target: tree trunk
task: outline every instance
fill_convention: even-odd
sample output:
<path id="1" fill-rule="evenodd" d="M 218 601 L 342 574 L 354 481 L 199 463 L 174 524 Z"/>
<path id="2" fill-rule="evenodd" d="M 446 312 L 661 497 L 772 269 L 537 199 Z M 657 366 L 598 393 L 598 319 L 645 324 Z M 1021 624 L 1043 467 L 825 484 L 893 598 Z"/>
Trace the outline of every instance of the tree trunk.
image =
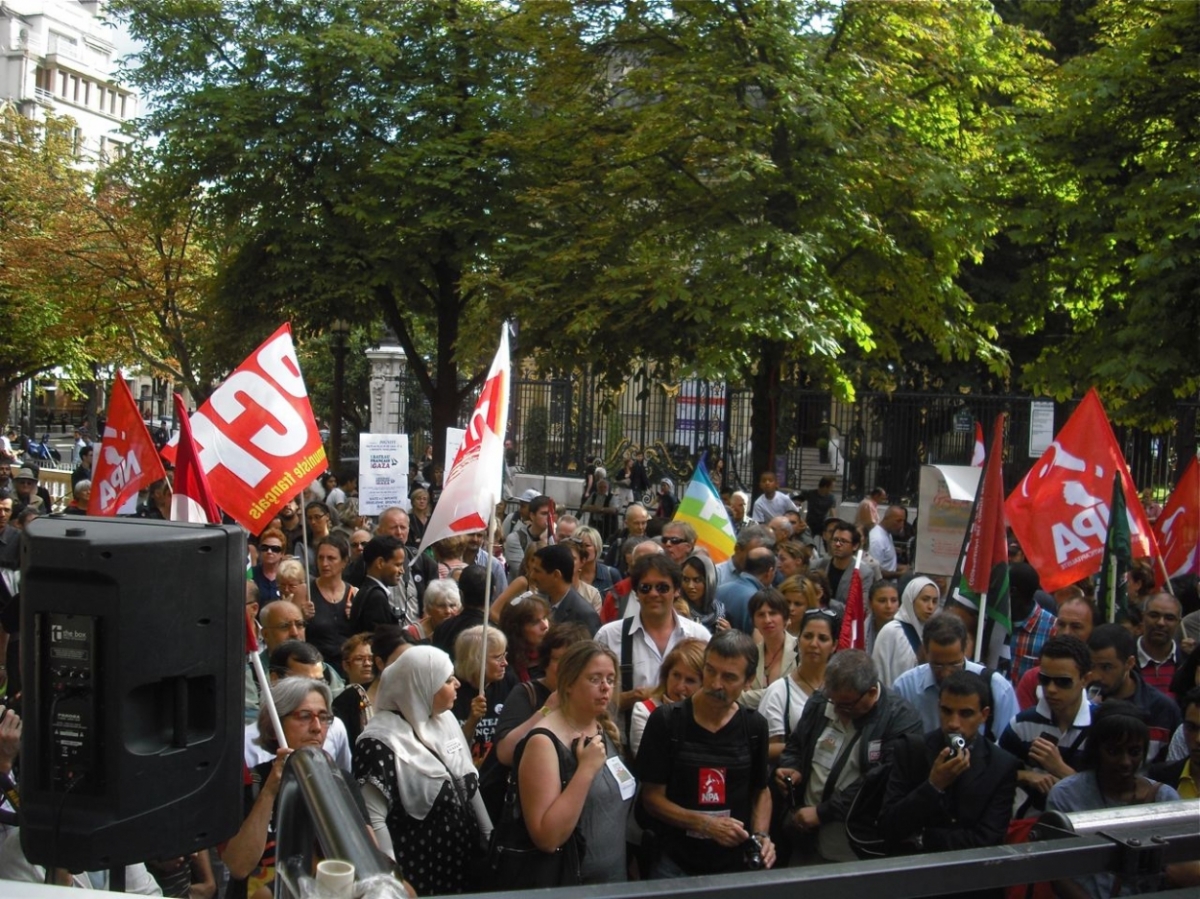
<path id="1" fill-rule="evenodd" d="M 781 342 L 764 340 L 760 344 L 760 357 L 756 368 L 750 380 L 752 392 L 751 411 L 752 471 L 742 473 L 743 480 L 751 485 L 752 501 L 759 496 L 758 479 L 760 473 L 775 470 L 777 417 L 784 346 Z"/>

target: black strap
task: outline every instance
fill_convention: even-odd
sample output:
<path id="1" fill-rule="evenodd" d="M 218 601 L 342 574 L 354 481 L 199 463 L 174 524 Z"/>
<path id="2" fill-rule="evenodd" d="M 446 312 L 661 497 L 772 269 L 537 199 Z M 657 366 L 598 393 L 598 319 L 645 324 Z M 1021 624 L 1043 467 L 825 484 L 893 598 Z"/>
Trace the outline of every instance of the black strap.
<path id="1" fill-rule="evenodd" d="M 849 758 L 862 734 L 862 729 L 856 729 L 854 735 L 836 760 L 828 775 L 822 796 L 822 802 L 829 801 L 836 790 L 837 781 Z"/>

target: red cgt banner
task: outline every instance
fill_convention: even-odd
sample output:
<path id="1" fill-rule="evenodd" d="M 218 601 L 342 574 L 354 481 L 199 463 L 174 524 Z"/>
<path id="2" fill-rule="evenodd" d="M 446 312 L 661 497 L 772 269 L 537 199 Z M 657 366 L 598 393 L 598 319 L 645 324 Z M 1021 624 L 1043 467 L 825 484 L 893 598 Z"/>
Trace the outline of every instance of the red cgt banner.
<path id="1" fill-rule="evenodd" d="M 1200 458 L 1194 457 L 1168 500 L 1154 526 L 1163 559 L 1163 566 L 1170 578 L 1200 573 Z"/>
<path id="2" fill-rule="evenodd" d="M 259 533 L 281 508 L 324 469 L 326 457 L 293 344 L 290 325 L 284 324 L 233 372 L 190 419 L 193 439 L 216 501 L 227 514 L 252 533 Z"/>
<path id="3" fill-rule="evenodd" d="M 1030 564 L 1038 571 L 1042 588 L 1049 593 L 1097 573 L 1102 563 L 1108 525 L 1114 471 L 1120 471 L 1126 494 L 1134 557 L 1155 556 L 1153 536 L 1123 457 L 1096 391 L 1092 388 L 1036 464 L 1007 499 L 1005 506 L 1006 516 Z"/>

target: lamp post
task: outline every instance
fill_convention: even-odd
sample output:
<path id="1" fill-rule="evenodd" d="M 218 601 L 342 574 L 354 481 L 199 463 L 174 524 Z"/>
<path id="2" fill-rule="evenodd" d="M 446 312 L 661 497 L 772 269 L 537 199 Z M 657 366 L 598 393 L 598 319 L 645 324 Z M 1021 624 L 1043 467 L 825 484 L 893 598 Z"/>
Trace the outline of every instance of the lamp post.
<path id="1" fill-rule="evenodd" d="M 335 319 L 329 327 L 333 337 L 334 369 L 334 386 L 330 426 L 330 466 L 333 471 L 338 472 L 341 459 L 344 378 L 345 359 L 347 351 L 347 338 L 351 329 L 350 323 L 341 319 Z"/>

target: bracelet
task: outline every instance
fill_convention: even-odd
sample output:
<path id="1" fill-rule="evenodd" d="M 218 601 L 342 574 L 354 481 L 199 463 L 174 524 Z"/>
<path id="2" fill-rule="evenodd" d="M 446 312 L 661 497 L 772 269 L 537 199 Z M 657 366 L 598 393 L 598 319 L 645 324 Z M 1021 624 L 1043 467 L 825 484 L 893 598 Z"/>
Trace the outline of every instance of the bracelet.
<path id="1" fill-rule="evenodd" d="M 769 839 L 769 833 L 765 832 L 756 832 L 752 834 L 752 836 L 764 839 Z"/>

